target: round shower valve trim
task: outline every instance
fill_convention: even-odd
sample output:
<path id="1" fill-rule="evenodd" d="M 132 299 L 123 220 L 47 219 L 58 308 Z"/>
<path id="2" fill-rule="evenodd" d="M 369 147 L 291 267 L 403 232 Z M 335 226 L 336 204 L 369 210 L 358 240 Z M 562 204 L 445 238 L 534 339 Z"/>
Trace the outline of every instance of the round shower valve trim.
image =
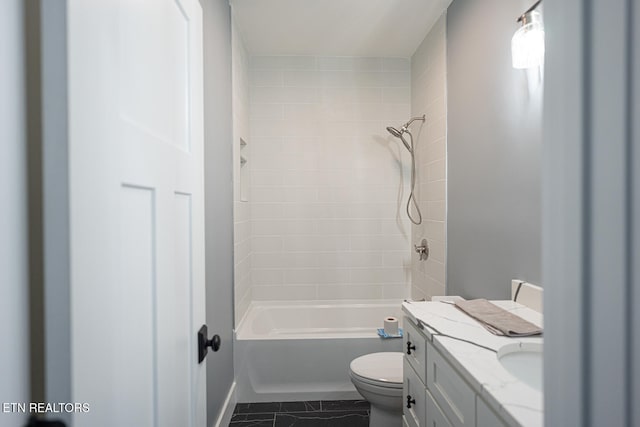
<path id="1" fill-rule="evenodd" d="M 428 243 L 426 239 L 422 239 L 421 244 L 419 245 L 415 245 L 414 244 L 415 252 L 419 254 L 419 260 L 427 260 L 429 256 L 429 248 Z"/>

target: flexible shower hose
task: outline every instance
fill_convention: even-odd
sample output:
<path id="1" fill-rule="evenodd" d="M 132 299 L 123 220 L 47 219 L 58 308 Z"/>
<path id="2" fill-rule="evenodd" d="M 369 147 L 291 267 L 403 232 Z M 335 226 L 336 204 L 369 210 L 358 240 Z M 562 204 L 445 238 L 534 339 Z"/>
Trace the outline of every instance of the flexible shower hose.
<path id="1" fill-rule="evenodd" d="M 412 134 L 408 131 L 405 132 L 410 136 L 410 150 L 412 164 L 411 173 L 411 188 L 409 197 L 407 201 L 406 210 L 408 216 L 410 220 L 413 224 L 417 225 L 421 224 L 422 220 L 422 215 L 414 195 L 415 190 L 416 178 L 416 170 L 414 150 L 413 138 Z M 418 216 L 417 220 L 411 215 L 411 206 L 412 202 L 414 206 Z M 400 137 L 404 140 L 402 136 Z"/>

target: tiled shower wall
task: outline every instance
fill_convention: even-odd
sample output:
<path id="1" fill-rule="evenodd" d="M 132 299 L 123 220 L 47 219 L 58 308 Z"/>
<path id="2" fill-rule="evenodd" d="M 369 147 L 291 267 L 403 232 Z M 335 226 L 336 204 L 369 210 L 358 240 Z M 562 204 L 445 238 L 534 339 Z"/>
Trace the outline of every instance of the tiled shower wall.
<path id="1" fill-rule="evenodd" d="M 385 126 L 400 126 L 411 114 L 411 77 L 410 62 L 407 58 L 292 57 L 252 57 L 250 61 L 250 132 L 249 143 L 251 243 L 251 300 L 332 299 L 364 299 L 405 298 L 409 296 L 411 261 L 410 246 L 411 228 L 404 211 L 408 188 L 410 158 L 400 142 L 387 134 Z"/>
<path id="2" fill-rule="evenodd" d="M 414 54 L 411 60 L 412 77 L 411 94 L 411 109 L 414 116 L 426 114 L 426 121 L 424 125 L 411 127 L 417 130 L 417 181 L 419 205 L 423 215 L 423 224 L 412 227 L 412 244 L 420 244 L 422 239 L 426 238 L 430 247 L 430 258 L 426 261 L 419 261 L 416 254 L 412 254 L 412 279 L 411 296 L 415 299 L 430 299 L 433 295 L 445 295 L 446 249 L 446 184 L 447 140 L 446 83 L 446 15 L 443 15 L 434 26 Z"/>
<path id="3" fill-rule="evenodd" d="M 249 158 L 250 145 L 241 148 L 240 140 L 249 141 L 249 103 L 248 56 L 235 24 L 232 24 L 232 70 L 233 134 L 233 156 L 234 231 L 234 280 L 235 322 L 236 326 L 244 315 L 251 301 L 250 275 L 251 271 L 251 240 L 250 203 L 241 199 L 248 199 L 248 195 L 243 194 L 242 186 L 247 184 L 242 180 L 251 177 L 245 176 L 241 170 L 249 165 L 241 166 L 241 157 Z"/>

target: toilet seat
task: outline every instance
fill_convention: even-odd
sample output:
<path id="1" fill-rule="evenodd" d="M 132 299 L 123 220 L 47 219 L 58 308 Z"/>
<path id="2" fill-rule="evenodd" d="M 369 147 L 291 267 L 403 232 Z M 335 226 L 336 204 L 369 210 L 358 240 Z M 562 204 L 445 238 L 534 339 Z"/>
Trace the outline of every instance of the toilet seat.
<path id="1" fill-rule="evenodd" d="M 352 361 L 350 365 L 350 370 L 352 377 L 364 383 L 380 387 L 399 389 L 403 388 L 403 353 L 399 352 L 383 352 L 368 354 L 357 358 Z"/>
<path id="2" fill-rule="evenodd" d="M 363 377 L 357 375 L 351 372 L 351 376 L 352 380 L 355 380 L 359 382 L 364 385 L 369 385 L 381 388 L 388 389 L 393 389 L 402 390 L 403 386 L 403 383 L 394 383 L 390 382 L 378 381 Z"/>

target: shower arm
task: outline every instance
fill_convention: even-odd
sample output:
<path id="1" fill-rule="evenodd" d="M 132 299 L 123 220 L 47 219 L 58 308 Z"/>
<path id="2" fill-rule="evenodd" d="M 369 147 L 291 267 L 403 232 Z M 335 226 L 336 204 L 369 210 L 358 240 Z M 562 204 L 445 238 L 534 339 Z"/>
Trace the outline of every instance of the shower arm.
<path id="1" fill-rule="evenodd" d="M 423 121 L 424 122 L 426 118 L 426 115 L 422 114 L 424 115 L 420 117 L 414 117 L 412 118 L 405 124 L 403 126 L 404 129 L 407 129 L 410 124 L 417 120 Z"/>

